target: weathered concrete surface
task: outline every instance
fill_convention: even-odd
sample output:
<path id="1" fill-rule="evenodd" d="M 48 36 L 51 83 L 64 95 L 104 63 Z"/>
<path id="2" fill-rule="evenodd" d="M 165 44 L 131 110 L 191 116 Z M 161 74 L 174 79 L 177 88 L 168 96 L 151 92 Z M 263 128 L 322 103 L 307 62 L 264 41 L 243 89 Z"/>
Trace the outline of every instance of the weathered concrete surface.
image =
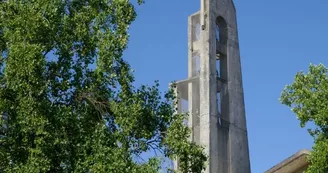
<path id="1" fill-rule="evenodd" d="M 309 165 L 309 163 L 307 159 L 307 157 L 310 153 L 310 151 L 306 150 L 300 150 L 300 151 L 291 156 L 273 167 L 264 173 L 303 173 Z"/>
<path id="2" fill-rule="evenodd" d="M 245 111 L 243 90 L 239 46 L 237 28 L 236 11 L 232 0 L 204 0 L 205 4 L 204 14 L 199 14 L 205 16 L 205 29 L 201 31 L 201 42 L 200 93 L 200 110 L 202 130 L 200 136 L 202 145 L 208 147 L 208 153 L 210 157 L 209 166 L 205 172 L 208 173 L 251 173 L 250 166 L 247 132 Z M 226 48 L 220 57 L 220 73 L 227 82 L 222 86 L 221 97 L 221 124 L 215 123 L 215 118 L 208 117 L 217 117 L 216 90 L 215 66 L 217 49 L 216 40 L 216 25 L 219 25 L 220 34 L 219 47 Z"/>
<path id="3" fill-rule="evenodd" d="M 207 167 L 204 173 L 251 173 L 250 165 L 244 99 L 242 80 L 240 57 L 236 15 L 236 11 L 232 0 L 201 0 L 201 10 L 189 17 L 188 23 L 189 27 L 188 32 L 188 79 L 178 82 L 178 89 L 180 94 L 184 99 L 188 100 L 188 108 L 190 115 L 188 120 L 188 124 L 192 129 L 192 135 L 191 140 L 205 147 L 205 151 L 209 158 Z"/>

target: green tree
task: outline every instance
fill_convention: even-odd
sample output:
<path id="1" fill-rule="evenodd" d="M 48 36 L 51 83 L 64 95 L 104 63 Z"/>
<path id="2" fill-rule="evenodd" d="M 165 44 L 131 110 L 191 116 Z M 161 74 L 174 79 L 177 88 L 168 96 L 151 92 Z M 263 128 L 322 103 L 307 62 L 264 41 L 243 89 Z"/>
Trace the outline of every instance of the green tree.
<path id="1" fill-rule="evenodd" d="M 180 171 L 185 172 L 200 172 L 204 167 L 205 158 L 202 148 L 187 140 L 190 134 L 190 130 L 182 124 L 186 115 L 174 114 L 174 96 L 171 90 L 164 94 L 160 93 L 158 81 L 154 86 L 141 86 L 137 88 L 133 86 L 134 78 L 129 65 L 122 57 L 123 52 L 127 47 L 129 25 L 136 19 L 135 4 L 143 4 L 142 0 L 135 2 L 123 0 L 0 0 L 0 126 L 0 172 L 16 173 L 69 172 L 153 173 L 160 171 L 160 161 L 156 156 L 139 164 L 134 158 L 142 153 L 153 149 L 161 151 L 166 157 L 172 158 L 181 157 Z"/>
<path id="2" fill-rule="evenodd" d="M 309 158 L 311 164 L 307 171 L 309 173 L 328 173 L 328 70 L 323 64 L 315 65 L 310 64 L 309 71 L 306 75 L 304 72 L 298 72 L 296 76 L 293 83 L 291 85 L 287 85 L 283 91 L 281 97 L 281 102 L 286 105 L 290 107 L 300 121 L 300 124 L 302 128 L 306 126 L 306 124 L 310 123 L 314 124 L 314 128 L 308 130 L 310 135 L 314 137 L 315 145 L 314 143 L 313 149 Z"/>

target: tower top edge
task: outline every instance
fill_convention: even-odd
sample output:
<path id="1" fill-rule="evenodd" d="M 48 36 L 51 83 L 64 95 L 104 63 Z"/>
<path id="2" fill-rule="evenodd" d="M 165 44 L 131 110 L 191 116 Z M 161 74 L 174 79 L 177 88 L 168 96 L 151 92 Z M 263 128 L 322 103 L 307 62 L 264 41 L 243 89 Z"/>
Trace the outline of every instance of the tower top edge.
<path id="1" fill-rule="evenodd" d="M 200 11 L 196 11 L 198 12 L 194 12 L 193 14 L 189 15 L 190 17 L 195 16 L 200 14 Z"/>

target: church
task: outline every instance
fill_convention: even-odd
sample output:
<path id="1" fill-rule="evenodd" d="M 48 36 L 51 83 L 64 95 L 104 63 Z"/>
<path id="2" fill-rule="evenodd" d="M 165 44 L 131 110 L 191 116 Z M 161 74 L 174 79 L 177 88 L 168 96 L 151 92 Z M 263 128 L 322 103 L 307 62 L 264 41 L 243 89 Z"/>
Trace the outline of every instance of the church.
<path id="1" fill-rule="evenodd" d="M 205 148 L 205 153 L 209 158 L 204 173 L 251 173 L 248 139 L 245 110 L 244 96 L 240 55 L 236 13 L 236 9 L 233 0 L 200 0 L 200 10 L 188 17 L 188 78 L 183 80 L 177 81 L 174 89 L 177 97 L 177 113 L 189 113 L 188 124 L 192 131 L 190 140 Z M 302 150 L 278 164 L 264 173 L 302 173 L 309 164 L 306 159 L 310 152 L 306 150 Z M 179 167 L 179 158 L 175 158 L 174 165 L 175 169 Z"/>

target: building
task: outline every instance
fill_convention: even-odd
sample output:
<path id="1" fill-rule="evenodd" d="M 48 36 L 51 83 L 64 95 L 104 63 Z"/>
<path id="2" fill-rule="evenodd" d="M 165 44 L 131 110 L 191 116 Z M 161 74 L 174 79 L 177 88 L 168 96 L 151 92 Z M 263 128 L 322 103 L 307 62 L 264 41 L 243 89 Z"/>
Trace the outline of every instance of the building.
<path id="1" fill-rule="evenodd" d="M 306 150 L 300 150 L 300 151 L 296 153 L 288 158 L 284 160 L 267 171 L 264 173 L 302 173 L 306 170 L 309 165 L 309 163 L 307 160 L 307 158 L 310 153 L 310 151 Z"/>
<path id="2" fill-rule="evenodd" d="M 178 105 L 177 109 L 179 113 L 189 112 L 188 126 L 192 129 L 191 141 L 196 143 L 205 147 L 205 153 L 209 157 L 206 169 L 203 173 L 251 173 L 250 166 L 249 151 L 243 89 L 237 23 L 235 6 L 232 0 L 200 0 L 200 11 L 190 16 L 188 21 L 188 78 L 177 82 L 176 92 L 178 100 Z M 175 162 L 175 169 L 179 164 L 179 158 Z"/>

